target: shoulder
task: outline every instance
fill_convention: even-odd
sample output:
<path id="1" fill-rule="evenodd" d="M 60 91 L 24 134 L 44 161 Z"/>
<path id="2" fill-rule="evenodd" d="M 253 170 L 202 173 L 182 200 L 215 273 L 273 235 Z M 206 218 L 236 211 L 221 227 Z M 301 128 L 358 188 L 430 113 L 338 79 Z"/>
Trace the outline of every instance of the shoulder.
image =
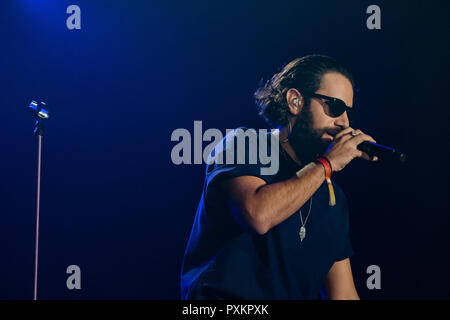
<path id="1" fill-rule="evenodd" d="M 278 172 L 279 166 L 279 155 L 278 151 L 274 149 L 272 145 L 278 145 L 278 138 L 274 144 L 271 131 L 262 129 L 258 130 L 245 127 L 239 127 L 232 130 L 227 130 L 227 134 L 219 141 L 209 153 L 205 175 L 206 185 L 206 194 L 213 184 L 214 186 L 218 182 L 230 178 L 245 176 L 251 176 L 260 178 L 266 183 L 270 183 L 274 175 Z"/>
<path id="2" fill-rule="evenodd" d="M 274 130 L 262 129 L 256 129 L 244 127 L 239 127 L 235 129 L 227 129 L 226 134 L 211 150 L 208 155 L 206 171 L 207 176 L 223 169 L 237 171 L 252 172 L 254 173 L 249 175 L 263 176 L 275 175 L 278 170 L 279 157 L 278 148 L 278 136 L 272 134 Z"/>

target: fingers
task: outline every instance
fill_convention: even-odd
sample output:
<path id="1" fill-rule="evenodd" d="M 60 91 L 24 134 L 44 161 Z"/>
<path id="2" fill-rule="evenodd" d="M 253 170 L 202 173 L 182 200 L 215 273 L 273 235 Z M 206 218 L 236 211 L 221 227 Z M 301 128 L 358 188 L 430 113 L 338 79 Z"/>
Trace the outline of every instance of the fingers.
<path id="1" fill-rule="evenodd" d="M 359 159 L 360 158 L 362 158 L 369 161 L 373 161 L 373 162 L 378 160 L 378 157 L 374 156 L 372 157 L 367 154 L 367 153 L 360 151 Z"/>
<path id="2" fill-rule="evenodd" d="M 346 128 L 338 133 L 338 134 L 335 135 L 334 140 L 336 140 L 346 135 L 351 133 L 354 129 L 350 127 L 348 127 Z"/>
<path id="3" fill-rule="evenodd" d="M 354 141 L 358 144 L 364 141 L 370 141 L 376 143 L 376 139 L 375 141 L 370 135 L 364 134 L 361 130 L 357 129 L 356 130 L 350 127 L 347 127 L 347 128 L 338 133 L 334 138 L 334 140 L 338 140 L 338 139 L 342 138 L 343 141 L 352 139 L 352 141 Z M 352 133 L 355 132 L 355 134 Z"/>
<path id="4" fill-rule="evenodd" d="M 343 131 L 338 134 L 340 135 L 336 135 L 334 141 L 344 143 L 352 139 L 361 134 L 362 134 L 362 131 L 360 130 L 355 130 L 351 128 L 348 130 L 350 128 L 346 128 L 348 129 L 345 129 L 345 132 Z M 356 135 L 351 134 L 353 133 L 354 131 Z"/>
<path id="5" fill-rule="evenodd" d="M 375 140 L 370 136 L 366 134 L 362 133 L 360 133 L 353 137 L 352 138 L 352 142 L 353 142 L 357 145 L 359 145 L 361 142 L 368 141 L 376 143 L 376 140 Z"/>
<path id="6" fill-rule="evenodd" d="M 368 141 L 376 143 L 376 140 L 375 140 L 370 136 L 363 133 L 360 133 L 352 138 L 351 141 L 355 146 L 356 147 L 361 143 L 365 141 Z M 367 153 L 360 151 L 360 153 L 359 157 L 369 161 L 377 161 L 378 159 L 378 157 L 374 156 L 369 156 Z"/>
<path id="7" fill-rule="evenodd" d="M 365 134 L 360 130 L 359 129 L 355 130 L 353 128 L 349 127 L 342 131 L 337 135 L 336 135 L 335 139 L 340 139 L 340 141 L 344 142 L 351 141 L 355 148 L 361 143 L 365 141 L 368 141 L 376 143 L 376 140 L 374 139 L 370 136 L 366 134 Z M 370 156 L 366 153 L 362 151 L 358 150 L 357 151 L 359 154 L 356 156 L 359 157 L 369 161 L 377 161 L 378 157 L 374 156 Z M 355 132 L 355 135 L 353 135 L 353 132 Z"/>

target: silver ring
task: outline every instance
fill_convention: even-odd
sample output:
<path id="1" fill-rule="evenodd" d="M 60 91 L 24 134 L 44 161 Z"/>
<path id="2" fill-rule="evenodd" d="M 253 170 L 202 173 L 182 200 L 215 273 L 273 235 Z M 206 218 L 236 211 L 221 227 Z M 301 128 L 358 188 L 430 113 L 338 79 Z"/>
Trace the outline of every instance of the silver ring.
<path id="1" fill-rule="evenodd" d="M 355 131 L 357 130 L 353 130 L 351 133 L 352 136 L 355 136 L 359 134 Z"/>

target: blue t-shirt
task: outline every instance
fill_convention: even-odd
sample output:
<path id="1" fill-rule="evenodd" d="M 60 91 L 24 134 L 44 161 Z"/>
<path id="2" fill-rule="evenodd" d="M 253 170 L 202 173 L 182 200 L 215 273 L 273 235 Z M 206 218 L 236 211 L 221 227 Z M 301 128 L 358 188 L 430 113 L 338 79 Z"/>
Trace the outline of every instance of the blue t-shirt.
<path id="1" fill-rule="evenodd" d="M 289 179 L 301 168 L 284 150 L 277 140 L 277 149 L 270 148 L 271 131 L 267 133 L 267 155 L 273 150 L 279 151 L 279 170 L 273 175 L 261 174 L 261 168 L 268 165 L 263 165 L 258 161 L 252 164 L 249 158 L 254 149 L 249 148 L 248 138 L 245 142 L 245 164 L 240 164 L 237 160 L 237 137 L 247 129 L 241 127 L 231 132 L 222 140 L 224 148 L 218 148 L 212 154 L 217 156 L 222 152 L 234 151 L 234 165 L 223 156 L 223 165 L 218 161 L 207 165 L 202 195 L 184 256 L 181 273 L 181 299 L 319 299 L 324 280 L 333 263 L 351 256 L 353 252 L 349 236 L 349 217 L 347 199 L 340 187 L 333 181 L 336 199 L 336 206 L 329 206 L 329 192 L 325 181 L 313 195 L 310 215 L 305 225 L 306 237 L 300 242 L 299 233 L 301 222 L 298 210 L 285 220 L 272 228 L 263 235 L 257 233 L 244 223 L 242 217 L 229 211 L 225 205 L 223 191 L 216 188 L 218 181 L 239 176 L 257 176 L 269 184 Z M 310 198 L 301 209 L 304 222 L 310 206 Z M 235 141 L 234 145 L 229 146 L 224 141 Z"/>

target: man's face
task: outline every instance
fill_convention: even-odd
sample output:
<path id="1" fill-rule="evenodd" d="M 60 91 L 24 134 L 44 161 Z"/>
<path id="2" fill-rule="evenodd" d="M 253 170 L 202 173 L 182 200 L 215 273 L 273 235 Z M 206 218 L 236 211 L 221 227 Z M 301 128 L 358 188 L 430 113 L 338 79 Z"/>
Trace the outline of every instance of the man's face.
<path id="1" fill-rule="evenodd" d="M 304 164 L 314 160 L 318 156 L 324 153 L 336 134 L 345 128 L 349 126 L 349 120 L 345 112 L 340 117 L 335 118 L 330 115 L 329 108 L 325 100 L 318 98 L 311 98 L 310 105 L 304 106 L 293 128 L 291 137 L 289 140 L 297 155 Z M 322 78 L 320 88 L 315 92 L 320 94 L 341 99 L 347 106 L 352 107 L 353 99 L 353 89 L 351 83 L 346 77 L 341 74 L 333 72 L 328 72 Z"/>

